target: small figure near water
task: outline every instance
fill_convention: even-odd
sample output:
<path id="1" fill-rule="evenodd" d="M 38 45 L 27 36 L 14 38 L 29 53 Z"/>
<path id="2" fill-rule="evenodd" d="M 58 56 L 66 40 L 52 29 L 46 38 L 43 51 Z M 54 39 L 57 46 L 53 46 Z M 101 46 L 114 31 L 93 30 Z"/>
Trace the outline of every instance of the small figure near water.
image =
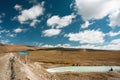
<path id="1" fill-rule="evenodd" d="M 113 70 L 112 66 L 111 69 L 108 71 L 113 71 Z"/>

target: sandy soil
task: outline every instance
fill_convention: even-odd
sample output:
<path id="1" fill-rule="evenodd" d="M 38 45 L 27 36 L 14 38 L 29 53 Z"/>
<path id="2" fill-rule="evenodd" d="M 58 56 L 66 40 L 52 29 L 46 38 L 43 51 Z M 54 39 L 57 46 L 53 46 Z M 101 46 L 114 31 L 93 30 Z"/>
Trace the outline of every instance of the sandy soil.
<path id="1" fill-rule="evenodd" d="M 9 66 L 10 66 L 9 58 L 10 60 L 10 55 L 6 55 L 0 58 L 0 80 L 10 80 L 11 76 L 11 71 Z"/>
<path id="2" fill-rule="evenodd" d="M 59 80 L 56 76 L 45 71 L 44 68 L 43 68 L 38 64 L 40 63 L 29 63 L 25 64 L 24 62 L 17 58 L 19 57 L 15 56 L 16 55 L 12 53 L 8 53 L 10 54 L 7 54 L 1 57 L 0 60 L 0 80 Z"/>
<path id="3" fill-rule="evenodd" d="M 91 73 L 93 72 L 89 73 L 76 73 L 70 72 L 67 72 L 63 73 L 56 73 L 56 74 L 60 79 L 61 80 L 120 80 L 120 72 L 105 72 L 99 73 L 101 72 L 97 72 Z"/>

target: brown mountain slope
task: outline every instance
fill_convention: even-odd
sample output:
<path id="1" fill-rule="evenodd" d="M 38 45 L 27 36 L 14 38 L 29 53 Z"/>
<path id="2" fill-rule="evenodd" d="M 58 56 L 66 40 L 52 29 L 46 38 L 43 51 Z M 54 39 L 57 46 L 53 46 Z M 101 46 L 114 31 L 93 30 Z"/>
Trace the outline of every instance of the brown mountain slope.
<path id="1" fill-rule="evenodd" d="M 0 53 L 12 52 L 21 51 L 27 51 L 36 50 L 38 48 L 36 47 L 31 46 L 19 45 L 12 45 L 4 44 L 0 44 Z"/>

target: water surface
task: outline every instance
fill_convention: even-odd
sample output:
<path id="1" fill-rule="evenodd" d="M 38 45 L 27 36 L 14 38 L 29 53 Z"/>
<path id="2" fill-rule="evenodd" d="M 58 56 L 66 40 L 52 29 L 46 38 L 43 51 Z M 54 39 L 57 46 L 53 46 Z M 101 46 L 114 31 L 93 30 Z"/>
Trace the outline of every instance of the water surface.
<path id="1" fill-rule="evenodd" d="M 48 72 L 69 72 L 67 71 L 74 72 L 107 72 L 113 70 L 114 71 L 118 70 L 116 71 L 120 71 L 120 66 L 68 66 L 64 67 L 59 67 L 47 69 Z"/>

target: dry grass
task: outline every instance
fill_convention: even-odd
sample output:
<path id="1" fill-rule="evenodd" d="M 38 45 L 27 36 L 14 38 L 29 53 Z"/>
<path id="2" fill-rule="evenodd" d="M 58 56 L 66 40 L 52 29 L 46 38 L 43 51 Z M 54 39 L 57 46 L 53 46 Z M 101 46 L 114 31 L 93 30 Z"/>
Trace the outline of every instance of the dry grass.
<path id="1" fill-rule="evenodd" d="M 53 49 L 49 50 L 45 50 L 31 51 L 31 55 L 30 53 L 29 58 L 31 61 L 35 61 L 47 63 L 59 64 L 63 64 L 76 65 L 120 65 L 120 52 L 118 51 L 89 51 L 75 50 L 77 51 L 73 50 L 58 50 Z"/>
<path id="2" fill-rule="evenodd" d="M 23 51 L 36 50 L 38 48 L 36 47 L 29 46 L 19 45 L 14 45 L 2 44 L 4 45 L 0 45 L 0 53 L 4 53 L 11 52 Z"/>

